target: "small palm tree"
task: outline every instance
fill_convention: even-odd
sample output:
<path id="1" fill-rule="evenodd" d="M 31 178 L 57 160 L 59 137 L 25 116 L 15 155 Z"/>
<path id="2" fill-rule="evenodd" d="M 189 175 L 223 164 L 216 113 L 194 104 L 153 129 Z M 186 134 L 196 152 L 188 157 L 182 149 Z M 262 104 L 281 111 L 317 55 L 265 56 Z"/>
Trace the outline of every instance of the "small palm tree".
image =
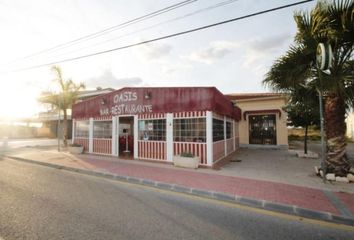
<path id="1" fill-rule="evenodd" d="M 295 42 L 290 48 L 285 55 L 277 59 L 267 74 L 263 83 L 278 91 L 286 92 L 291 94 L 297 91 L 300 86 L 308 86 L 309 88 L 322 90 L 325 94 L 325 114 L 327 145 L 327 156 L 326 160 L 327 172 L 331 172 L 343 177 L 350 171 L 350 164 L 346 155 L 346 145 L 345 132 L 346 128 L 345 119 L 346 109 L 354 105 L 354 46 L 354 0 L 339 0 L 329 3 L 326 1 L 319 1 L 315 7 L 310 13 L 300 12 L 295 13 L 294 17 L 297 24 L 297 32 L 295 38 Z M 318 43 L 328 43 L 332 46 L 333 52 L 333 65 L 328 75 L 321 72 L 316 66 L 316 51 Z"/>
<path id="2" fill-rule="evenodd" d="M 50 104 L 60 111 L 63 111 L 63 140 L 64 146 L 67 146 L 67 140 L 68 138 L 67 133 L 68 125 L 67 114 L 67 110 L 72 108 L 72 106 L 75 102 L 77 100 L 78 94 L 81 89 L 85 89 L 84 83 L 76 84 L 70 79 L 64 81 L 62 73 L 60 66 L 53 66 L 51 69 L 54 73 L 56 77 L 54 81 L 59 84 L 60 88 L 60 93 L 50 93 L 40 97 L 39 101 L 46 104 Z"/>
<path id="3" fill-rule="evenodd" d="M 312 126 L 316 126 L 316 127 L 320 125 L 319 108 L 319 103 L 317 94 L 316 90 L 307 88 L 303 86 L 298 86 L 298 91 L 292 92 L 287 105 L 283 109 L 288 113 L 288 117 L 294 127 L 305 127 L 304 144 L 304 153 L 307 154 L 308 127 Z"/>

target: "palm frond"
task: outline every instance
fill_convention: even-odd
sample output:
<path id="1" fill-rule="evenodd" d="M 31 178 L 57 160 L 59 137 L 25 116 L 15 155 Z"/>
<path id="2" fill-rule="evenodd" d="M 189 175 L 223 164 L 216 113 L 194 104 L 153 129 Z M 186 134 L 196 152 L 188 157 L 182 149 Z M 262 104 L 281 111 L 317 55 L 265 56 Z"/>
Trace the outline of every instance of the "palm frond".
<path id="1" fill-rule="evenodd" d="M 80 90 L 85 89 L 85 84 L 81 83 L 77 84 L 71 79 L 65 80 L 64 81 L 61 69 L 59 66 L 54 66 L 50 69 L 56 74 L 56 78 L 54 79 L 60 86 L 61 91 L 59 93 L 55 93 L 51 92 L 44 95 L 39 98 L 38 101 L 45 104 L 50 104 L 65 111 L 67 109 L 71 108 L 77 99 Z"/>
<path id="2" fill-rule="evenodd" d="M 263 84 L 277 91 L 290 91 L 296 88 L 300 84 L 305 84 L 306 79 L 312 76 L 311 75 L 310 69 L 315 57 L 315 52 L 300 45 L 301 46 L 291 46 L 285 55 L 276 60 L 270 70 L 266 75 L 265 79 L 263 80 Z"/>
<path id="3" fill-rule="evenodd" d="M 266 75 L 263 83 L 268 86 L 277 91 L 294 91 L 298 84 L 302 84 L 308 79 L 313 80 L 306 86 L 321 89 L 328 93 L 331 92 L 341 96 L 349 102 L 354 102 L 354 80 L 352 67 L 354 55 L 354 0 L 337 0 L 335 1 L 318 1 L 315 7 L 310 13 L 304 12 L 295 12 L 294 16 L 297 26 L 297 31 L 294 44 L 290 48 L 285 55 L 276 60 Z M 334 56 L 330 75 L 319 73 L 315 64 L 317 44 L 321 42 L 326 42 L 331 44 Z"/>

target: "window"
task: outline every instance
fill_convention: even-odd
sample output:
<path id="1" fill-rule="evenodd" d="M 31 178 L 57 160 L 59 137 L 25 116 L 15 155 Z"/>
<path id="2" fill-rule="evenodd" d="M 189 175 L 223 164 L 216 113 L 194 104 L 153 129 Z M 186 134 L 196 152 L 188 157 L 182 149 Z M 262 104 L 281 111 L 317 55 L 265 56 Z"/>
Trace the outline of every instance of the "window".
<path id="1" fill-rule="evenodd" d="M 76 123 L 75 136 L 79 138 L 89 138 L 89 121 L 76 121 Z"/>
<path id="2" fill-rule="evenodd" d="M 140 140 L 153 141 L 166 141 L 166 120 L 164 119 L 158 119 L 154 120 L 139 120 L 139 138 Z"/>
<path id="3" fill-rule="evenodd" d="M 175 143 L 176 142 L 206 142 L 206 119 L 204 118 L 189 118 L 187 119 L 174 119 L 173 125 L 174 127 L 174 132 L 173 134 Z"/>
<path id="4" fill-rule="evenodd" d="M 110 121 L 95 121 L 94 124 L 93 134 L 93 138 L 102 138 L 111 139 L 112 137 L 112 122 Z"/>
<path id="5" fill-rule="evenodd" d="M 228 139 L 233 138 L 233 124 L 230 122 L 226 122 L 226 138 Z"/>
<path id="6" fill-rule="evenodd" d="M 220 141 L 220 140 L 224 140 L 224 122 L 223 120 L 213 119 L 213 142 Z"/>

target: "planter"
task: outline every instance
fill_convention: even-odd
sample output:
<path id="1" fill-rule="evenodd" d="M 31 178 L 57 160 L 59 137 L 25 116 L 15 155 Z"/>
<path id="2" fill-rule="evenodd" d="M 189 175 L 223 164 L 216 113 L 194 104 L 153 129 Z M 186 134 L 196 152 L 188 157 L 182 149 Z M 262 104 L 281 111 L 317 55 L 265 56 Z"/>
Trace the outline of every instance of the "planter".
<path id="1" fill-rule="evenodd" d="M 191 168 L 195 169 L 198 168 L 199 162 L 200 160 L 198 156 L 194 157 L 183 157 L 179 155 L 177 155 L 173 157 L 174 166 L 180 167 Z"/>
<path id="2" fill-rule="evenodd" d="M 75 154 L 82 154 L 84 150 L 84 147 L 82 146 L 69 146 L 68 149 L 70 153 Z"/>

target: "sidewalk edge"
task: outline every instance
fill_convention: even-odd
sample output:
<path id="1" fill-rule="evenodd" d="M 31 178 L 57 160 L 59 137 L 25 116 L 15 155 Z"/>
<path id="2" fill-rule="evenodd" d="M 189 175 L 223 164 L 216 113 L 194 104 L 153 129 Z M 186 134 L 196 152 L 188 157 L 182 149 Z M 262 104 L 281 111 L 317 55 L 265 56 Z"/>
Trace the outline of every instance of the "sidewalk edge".
<path id="1" fill-rule="evenodd" d="M 108 179 L 143 185 L 169 191 L 188 194 L 211 199 L 238 204 L 261 209 L 302 217 L 331 222 L 352 226 L 354 226 L 354 218 L 350 218 L 345 216 L 336 215 L 326 212 L 317 211 L 292 205 L 278 203 L 229 194 L 218 192 L 192 188 L 179 185 L 155 181 L 154 180 L 138 178 L 129 176 L 119 175 L 107 172 L 83 169 L 50 163 L 33 160 L 12 156 L 4 156 L 6 157 L 15 160 L 40 165 L 53 168 L 60 169 L 92 176 L 101 177 Z"/>

